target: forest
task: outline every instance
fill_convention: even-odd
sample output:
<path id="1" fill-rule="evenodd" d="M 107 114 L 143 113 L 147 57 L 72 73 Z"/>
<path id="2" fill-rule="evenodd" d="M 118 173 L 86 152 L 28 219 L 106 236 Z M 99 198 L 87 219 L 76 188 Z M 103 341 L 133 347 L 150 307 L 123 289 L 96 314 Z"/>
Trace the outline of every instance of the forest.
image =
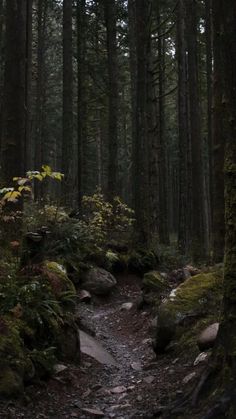
<path id="1" fill-rule="evenodd" d="M 145 419 L 211 419 L 236 418 L 236 274 L 236 2 L 230 0 L 0 0 L 0 419 L 88 418 Z"/>

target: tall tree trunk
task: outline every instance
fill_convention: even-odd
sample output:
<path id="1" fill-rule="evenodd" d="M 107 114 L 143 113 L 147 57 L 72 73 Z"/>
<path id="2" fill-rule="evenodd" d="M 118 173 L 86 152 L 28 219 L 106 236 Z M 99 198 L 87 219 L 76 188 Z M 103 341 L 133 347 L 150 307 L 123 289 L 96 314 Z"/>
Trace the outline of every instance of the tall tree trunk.
<path id="1" fill-rule="evenodd" d="M 31 89 L 32 85 L 32 6 L 33 0 L 27 0 L 26 5 L 26 50 L 25 54 L 26 58 L 25 63 L 26 61 L 25 80 L 25 114 L 26 112 L 25 119 L 26 123 L 25 130 L 25 171 L 33 169 L 33 161 L 32 138 L 32 109 L 31 111 L 32 105 L 32 93 Z"/>
<path id="2" fill-rule="evenodd" d="M 226 112 L 225 125 L 226 138 L 224 171 L 225 175 L 225 219 L 226 225 L 225 248 L 224 285 L 224 296 L 223 319 L 219 334 L 219 340 L 224 350 L 224 362 L 225 372 L 224 376 L 228 389 L 227 396 L 231 397 L 231 405 L 230 414 L 225 416 L 233 418 L 236 416 L 235 392 L 236 378 L 236 349 L 235 341 L 236 319 L 236 291 L 235 287 L 236 281 L 236 179 L 236 75 L 234 70 L 236 66 L 236 3 L 232 0 L 225 2 L 221 0 L 216 0 L 214 17 L 216 13 L 220 23 L 222 40 L 221 44 L 224 91 L 224 101 L 223 106 Z"/>
<path id="3" fill-rule="evenodd" d="M 137 94 L 136 90 L 137 84 L 136 86 L 137 74 L 137 62 L 136 39 L 136 4 L 135 0 L 128 0 L 128 19 L 129 27 L 128 25 L 129 31 L 128 33 L 129 37 L 129 50 L 130 62 L 129 60 L 130 68 L 130 76 L 131 86 L 130 84 L 131 92 L 131 124 L 132 146 L 132 159 L 134 163 L 135 157 L 135 152 L 136 130 L 136 106 Z M 131 183 L 134 187 L 135 183 L 135 175 L 136 177 L 135 169 L 135 165 L 133 162 L 132 166 Z M 132 194 L 131 203 L 133 208 L 135 204 L 134 199 L 134 191 L 133 187 L 131 188 Z"/>
<path id="4" fill-rule="evenodd" d="M 0 151 L 1 153 L 1 148 L 2 128 L 2 113 L 3 105 L 2 101 L 3 97 L 2 91 L 3 93 L 3 80 L 4 64 L 4 60 L 3 49 L 4 39 L 3 41 L 4 35 L 4 29 L 3 25 L 4 19 L 4 13 L 3 0 L 0 0 Z"/>
<path id="5" fill-rule="evenodd" d="M 186 12 L 187 10 L 186 21 L 187 44 L 188 52 L 188 68 L 189 90 L 190 118 L 191 151 L 192 175 L 192 242 L 191 246 L 193 259 L 197 261 L 203 260 L 206 253 L 204 235 L 204 216 L 203 193 L 202 139 L 201 132 L 200 102 L 199 97 L 198 64 L 197 31 L 197 4 L 196 0 L 186 0 Z"/>
<path id="6" fill-rule="evenodd" d="M 139 242 L 145 245 L 149 242 L 150 235 L 149 226 L 149 188 L 148 155 L 149 146 L 148 141 L 147 109 L 148 97 L 148 76 L 147 72 L 149 59 L 148 55 L 150 38 L 149 40 L 150 28 L 150 2 L 146 0 L 136 0 L 136 37 L 137 59 L 136 102 L 136 137 L 134 151 L 134 156 L 135 178 L 134 190 L 135 202 L 136 226 Z"/>
<path id="7" fill-rule="evenodd" d="M 158 1 L 157 12 L 158 38 L 158 83 L 159 87 L 158 91 L 159 97 L 159 140 L 160 148 L 159 153 L 160 153 L 159 176 L 159 193 L 160 197 L 159 201 L 160 205 L 159 234 L 160 242 L 165 245 L 169 245 L 169 237 L 168 196 L 168 178 L 167 155 L 167 149 L 165 125 L 165 52 L 165 35 L 162 33 L 160 4 Z"/>
<path id="8" fill-rule="evenodd" d="M 206 0 L 205 5 L 205 17 L 206 47 L 206 60 L 207 82 L 207 128 L 208 162 L 208 175 L 207 190 L 209 213 L 209 237 L 210 247 L 212 247 L 212 223 L 213 213 L 212 190 L 213 181 L 212 162 L 212 129 L 213 119 L 212 102 L 213 90 L 212 86 L 213 78 L 212 80 L 213 72 L 213 68 L 212 64 L 213 58 L 213 36 L 212 13 L 212 0 Z"/>
<path id="9" fill-rule="evenodd" d="M 110 199 L 118 194 L 118 122 L 117 118 L 118 112 L 118 73 L 117 50 L 117 43 L 116 36 L 117 32 L 116 27 L 116 0 L 104 0 L 104 6 L 107 35 L 108 70 L 109 86 L 108 97 L 109 95 L 109 131 L 108 129 L 109 146 L 108 179 L 108 198 Z"/>
<path id="10" fill-rule="evenodd" d="M 77 68 L 78 90 L 78 99 L 77 106 L 78 104 L 77 116 L 78 126 L 77 130 L 78 148 L 78 204 L 80 208 L 81 202 L 84 191 L 84 145 L 86 142 L 87 133 L 86 124 L 86 90 L 85 86 L 86 82 L 86 67 L 85 63 L 86 49 L 86 0 L 77 0 Z"/>
<path id="11" fill-rule="evenodd" d="M 13 0 L 6 1 L 6 44 L 5 65 L 4 86 L 3 109 L 3 126 L 2 145 L 1 156 L 2 180 L 7 186 L 11 183 L 13 176 L 24 176 L 25 162 L 25 144 L 26 116 L 26 67 L 25 63 L 26 55 L 26 0 L 17 1 L 17 3 Z"/>
<path id="12" fill-rule="evenodd" d="M 46 87 L 45 72 L 45 46 L 46 26 L 47 8 L 48 10 L 47 0 L 38 0 L 37 7 L 37 72 L 36 95 L 36 110 L 35 117 L 34 152 L 34 165 L 36 170 L 39 170 L 44 163 L 45 165 L 44 156 L 44 143 L 45 139 L 44 132 L 45 110 L 44 112 L 45 104 L 45 91 Z M 35 199 L 38 200 L 41 196 L 42 191 L 41 184 L 36 181 L 34 191 Z"/>
<path id="13" fill-rule="evenodd" d="M 73 77 L 72 54 L 72 0 L 64 0 L 63 3 L 63 132 L 62 155 L 62 170 L 65 176 L 63 191 L 64 199 L 65 204 L 70 204 L 73 202 L 74 176 L 74 152 L 73 129 Z"/>
<path id="14" fill-rule="evenodd" d="M 213 186 L 213 256 L 214 263 L 222 262 L 224 253 L 224 238 L 225 234 L 224 217 L 224 176 L 223 172 L 224 168 L 224 140 L 225 136 L 224 125 L 224 108 L 222 108 L 222 103 L 224 99 L 223 92 L 223 83 L 224 71 L 222 65 L 222 48 L 221 11 L 220 6 L 218 1 L 213 2 L 213 20 L 214 36 L 213 40 L 214 56 L 213 88 Z"/>
<path id="15" fill-rule="evenodd" d="M 181 254 L 186 254 L 189 241 L 188 233 L 189 234 L 188 218 L 187 216 L 189 203 L 188 194 L 188 115 L 187 86 L 187 70 L 186 39 L 185 16 L 184 0 L 180 0 L 178 5 L 177 24 L 177 51 L 178 73 L 178 117 L 179 139 L 179 217 L 178 240 L 178 244 Z"/>

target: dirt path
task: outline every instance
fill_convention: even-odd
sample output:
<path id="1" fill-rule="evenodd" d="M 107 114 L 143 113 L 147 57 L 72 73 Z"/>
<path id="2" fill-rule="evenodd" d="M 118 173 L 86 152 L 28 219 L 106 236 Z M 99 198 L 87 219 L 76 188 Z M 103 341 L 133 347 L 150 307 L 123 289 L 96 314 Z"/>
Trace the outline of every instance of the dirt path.
<path id="1" fill-rule="evenodd" d="M 162 411 L 169 403 L 173 396 L 182 392 L 181 385 L 183 379 L 192 369 L 192 364 L 179 359 L 174 359 L 169 355 L 156 359 L 150 343 L 150 325 L 153 315 L 147 310 L 139 311 L 135 303 L 141 294 L 138 278 L 133 276 L 118 279 L 119 286 L 109 300 L 97 301 L 89 305 L 81 304 L 78 310 L 80 317 L 87 328 L 93 331 L 98 339 L 117 362 L 117 366 L 104 365 L 83 354 L 80 366 L 67 365 L 65 370 L 57 375 L 46 384 L 28 387 L 25 399 L 25 405 L 12 403 L 0 405 L 0 418 L 8 419 L 15 418 L 39 419 L 52 418 L 79 418 L 84 419 L 98 417 L 122 419 L 129 419 L 162 417 Z M 122 308 L 122 303 L 134 303 L 133 307 L 129 310 Z"/>

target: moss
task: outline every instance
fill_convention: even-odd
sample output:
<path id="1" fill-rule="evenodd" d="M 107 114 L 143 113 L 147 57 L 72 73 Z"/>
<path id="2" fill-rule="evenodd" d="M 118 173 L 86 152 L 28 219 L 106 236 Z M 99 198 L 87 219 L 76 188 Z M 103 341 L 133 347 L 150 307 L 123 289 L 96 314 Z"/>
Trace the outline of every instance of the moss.
<path id="1" fill-rule="evenodd" d="M 75 294 L 76 294 L 76 291 L 74 285 L 70 279 L 68 278 L 66 270 L 62 265 L 57 262 L 51 261 L 45 261 L 43 265 L 43 274 L 50 284 L 50 286 L 55 296 L 59 296 L 64 292 L 69 291 Z"/>
<path id="2" fill-rule="evenodd" d="M 168 285 L 166 281 L 161 275 L 158 271 L 152 271 L 145 274 L 143 280 L 143 285 L 146 290 L 148 290 L 156 292 L 161 292 L 167 289 L 168 287 Z"/>
<path id="3" fill-rule="evenodd" d="M 171 311 L 178 312 L 185 314 L 191 314 L 192 312 L 202 314 L 209 312 L 211 312 L 213 308 L 217 308 L 218 311 L 221 304 L 223 293 L 223 280 L 221 272 L 217 271 L 218 272 L 203 273 L 195 276 L 188 279 L 182 284 L 178 288 L 174 297 L 167 302 L 167 306 Z"/>
<path id="4" fill-rule="evenodd" d="M 201 330 L 218 319 L 221 307 L 223 291 L 222 286 L 222 272 L 218 272 L 203 273 L 190 278 L 178 287 L 174 295 L 170 296 L 168 300 L 159 307 L 155 345 L 157 352 L 163 351 L 173 338 L 177 339 L 179 348 L 183 349 L 192 346 L 196 347 L 196 337 Z"/>

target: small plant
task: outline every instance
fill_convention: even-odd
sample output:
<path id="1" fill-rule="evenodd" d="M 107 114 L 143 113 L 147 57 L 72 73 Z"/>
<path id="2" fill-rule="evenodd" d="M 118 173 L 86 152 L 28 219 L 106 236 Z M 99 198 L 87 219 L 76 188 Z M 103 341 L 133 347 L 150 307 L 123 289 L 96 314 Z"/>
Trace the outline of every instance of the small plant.
<path id="1" fill-rule="evenodd" d="M 0 201 L 0 205 L 3 207 L 7 202 L 15 203 L 26 194 L 32 195 L 32 182 L 35 180 L 42 181 L 48 177 L 60 181 L 63 179 L 64 175 L 59 172 L 54 172 L 48 165 L 42 165 L 42 171 L 28 171 L 25 177 L 13 177 L 14 187 L 5 187 L 0 190 L 2 197 Z"/>
<path id="2" fill-rule="evenodd" d="M 108 241 L 117 237 L 120 239 L 120 234 L 127 234 L 131 233 L 131 229 L 134 222 L 134 211 L 127 206 L 119 197 L 115 197 L 111 203 L 106 201 L 103 194 L 98 190 L 93 196 L 84 196 L 82 202 L 82 212 L 83 214 L 82 219 L 94 241 L 98 246 L 102 246 Z"/>

